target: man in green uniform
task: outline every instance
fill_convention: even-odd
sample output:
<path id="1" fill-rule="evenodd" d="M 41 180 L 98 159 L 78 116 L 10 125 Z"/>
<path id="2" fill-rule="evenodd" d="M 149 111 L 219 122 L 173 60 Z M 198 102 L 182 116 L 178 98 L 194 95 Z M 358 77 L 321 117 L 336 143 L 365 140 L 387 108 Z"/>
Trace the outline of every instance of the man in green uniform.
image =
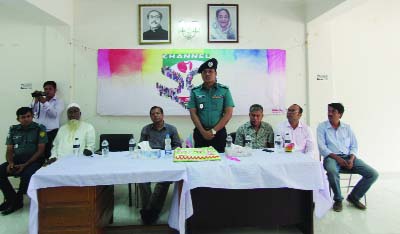
<path id="1" fill-rule="evenodd" d="M 7 215 L 23 207 L 23 194 L 26 194 L 31 176 L 40 168 L 44 160 L 43 156 L 45 145 L 48 141 L 45 127 L 34 122 L 32 109 L 28 107 L 22 107 L 17 110 L 17 119 L 20 124 L 11 126 L 8 135 L 6 142 L 7 147 L 6 156 L 7 162 L 0 165 L 0 188 L 3 193 L 5 200 L 0 206 L 0 210 L 3 215 Z M 8 176 L 13 176 L 20 177 L 20 183 L 18 193 L 14 190 L 8 179 Z"/>
<path id="2" fill-rule="evenodd" d="M 218 152 L 224 152 L 227 135 L 225 125 L 228 123 L 232 116 L 234 104 L 229 88 L 226 86 L 216 82 L 217 71 L 217 66 L 218 62 L 214 57 L 201 65 L 197 72 L 202 74 L 203 84 L 195 87 L 191 90 L 190 100 L 188 104 L 188 107 L 190 111 L 191 118 L 195 126 L 193 136 L 195 143 L 195 147 L 213 146 Z"/>

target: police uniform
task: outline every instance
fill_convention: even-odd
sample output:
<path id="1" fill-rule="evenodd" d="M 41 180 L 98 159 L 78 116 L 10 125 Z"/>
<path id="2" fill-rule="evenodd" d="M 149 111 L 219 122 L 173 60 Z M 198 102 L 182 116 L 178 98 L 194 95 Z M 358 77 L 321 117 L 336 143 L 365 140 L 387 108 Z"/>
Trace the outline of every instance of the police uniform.
<path id="1" fill-rule="evenodd" d="M 201 85 L 194 87 L 191 91 L 190 100 L 188 104 L 188 109 L 196 108 L 197 114 L 204 129 L 209 130 L 213 129 L 224 115 L 224 109 L 227 107 L 234 107 L 234 103 L 230 91 L 228 87 L 219 83 L 216 83 L 209 89 Z M 213 139 L 211 141 L 204 139 L 199 130 L 195 127 L 193 136 L 195 143 L 195 147 L 213 146 L 218 152 L 224 152 L 227 134 L 225 127 L 216 133 Z M 200 65 L 198 72 L 200 73 L 207 68 L 212 68 L 216 69 L 217 65 L 217 61 L 215 59 L 211 59 Z"/>
<path id="2" fill-rule="evenodd" d="M 14 125 L 10 127 L 6 143 L 6 145 L 12 145 L 14 152 L 13 159 L 14 165 L 22 164 L 28 161 L 38 149 L 38 144 L 46 144 L 48 140 L 44 126 L 33 122 L 26 128 L 23 128 L 22 125 Z M 14 176 L 20 177 L 20 183 L 18 193 L 15 192 L 8 179 L 9 174 L 7 174 L 8 161 L 0 165 L 0 188 L 2 191 L 7 202 L 12 203 L 16 202 L 22 205 L 22 195 L 26 193 L 31 176 L 40 168 L 43 162 L 43 158 L 40 159 L 26 166 L 22 172 L 17 175 L 11 175 Z"/>

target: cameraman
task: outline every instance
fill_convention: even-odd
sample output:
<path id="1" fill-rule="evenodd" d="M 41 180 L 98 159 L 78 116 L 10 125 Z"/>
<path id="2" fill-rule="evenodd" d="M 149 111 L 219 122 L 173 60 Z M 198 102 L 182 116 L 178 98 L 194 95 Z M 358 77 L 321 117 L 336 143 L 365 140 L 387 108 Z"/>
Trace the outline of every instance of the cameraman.
<path id="1" fill-rule="evenodd" d="M 31 106 L 33 110 L 35 119 L 36 122 L 45 126 L 48 138 L 48 142 L 46 146 L 44 155 L 47 160 L 51 155 L 51 150 L 53 143 L 54 138 L 55 138 L 60 125 L 60 117 L 62 112 L 64 108 L 64 104 L 62 100 L 57 98 L 55 94 L 56 94 L 57 88 L 56 82 L 52 81 L 47 81 L 43 84 L 44 92 L 38 91 L 33 92 L 32 95 L 34 101 Z"/>
<path id="2" fill-rule="evenodd" d="M 23 194 L 26 194 L 31 176 L 41 167 L 43 160 L 43 154 L 45 146 L 47 142 L 47 137 L 44 126 L 37 123 L 33 122 L 33 116 L 32 109 L 28 107 L 22 107 L 17 110 L 17 119 L 20 124 L 11 126 L 8 135 L 6 142 L 7 147 L 6 154 L 6 162 L 0 165 L 0 188 L 3 193 L 5 200 L 0 206 L 0 210 L 3 215 L 7 215 L 23 207 Z M 18 192 L 16 192 L 8 180 L 8 176 L 13 176 L 20 177 L 20 182 Z"/>

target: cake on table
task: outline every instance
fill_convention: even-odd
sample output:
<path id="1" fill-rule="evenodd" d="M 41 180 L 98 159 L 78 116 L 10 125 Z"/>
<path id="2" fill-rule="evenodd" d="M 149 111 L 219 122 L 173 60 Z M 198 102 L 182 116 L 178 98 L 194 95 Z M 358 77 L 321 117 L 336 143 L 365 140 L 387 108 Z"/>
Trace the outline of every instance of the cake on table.
<path id="1" fill-rule="evenodd" d="M 176 162 L 189 162 L 204 161 L 208 161 L 221 160 L 221 158 L 218 152 L 211 145 L 210 147 L 196 148 L 177 148 L 174 150 L 174 154 L 173 161 Z"/>

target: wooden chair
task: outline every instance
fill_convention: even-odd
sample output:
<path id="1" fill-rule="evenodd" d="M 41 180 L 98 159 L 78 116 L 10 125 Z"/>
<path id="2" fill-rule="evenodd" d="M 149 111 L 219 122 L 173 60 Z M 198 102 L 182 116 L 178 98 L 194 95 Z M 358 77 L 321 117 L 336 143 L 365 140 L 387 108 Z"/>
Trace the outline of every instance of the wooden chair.
<path id="1" fill-rule="evenodd" d="M 100 136 L 100 140 L 99 144 L 101 150 L 101 144 L 103 140 L 107 140 L 109 144 L 109 151 L 111 152 L 128 151 L 129 149 L 129 141 L 132 136 L 132 134 L 101 134 Z M 139 205 L 138 186 L 135 182 L 135 205 L 137 209 Z M 132 204 L 132 190 L 131 183 L 128 184 L 129 198 L 129 205 L 131 208 Z"/>

